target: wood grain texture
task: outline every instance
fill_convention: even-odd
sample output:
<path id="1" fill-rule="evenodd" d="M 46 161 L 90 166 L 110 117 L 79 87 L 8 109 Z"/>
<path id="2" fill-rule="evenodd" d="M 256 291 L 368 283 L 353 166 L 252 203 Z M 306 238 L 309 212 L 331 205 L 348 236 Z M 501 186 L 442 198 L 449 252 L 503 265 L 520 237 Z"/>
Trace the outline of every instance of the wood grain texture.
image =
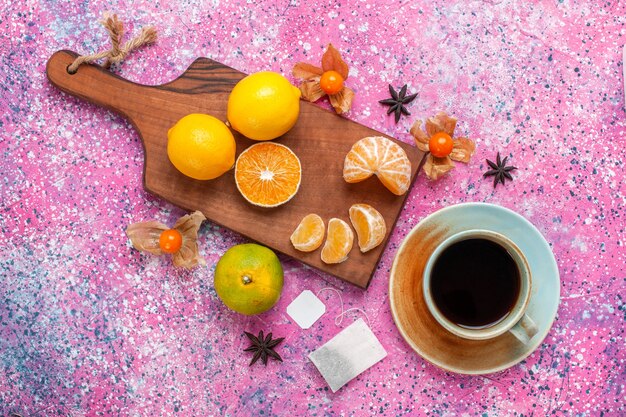
<path id="1" fill-rule="evenodd" d="M 52 84 L 67 93 L 113 110 L 126 117 L 136 128 L 143 142 L 145 157 L 143 182 L 146 190 L 186 210 L 201 210 L 208 219 L 320 270 L 363 288 L 367 288 L 406 197 L 393 195 L 375 177 L 358 184 L 347 184 L 342 178 L 343 159 L 355 141 L 367 136 L 388 136 L 339 116 L 314 104 L 302 101 L 299 119 L 293 129 L 275 141 L 290 147 L 300 158 L 303 170 L 301 187 L 297 195 L 285 205 L 270 209 L 259 208 L 246 202 L 236 188 L 233 169 L 215 180 L 201 181 L 188 178 L 176 170 L 167 157 L 167 130 L 188 113 L 207 113 L 225 121 L 228 95 L 234 86 L 245 74 L 206 58 L 199 58 L 177 79 L 161 86 L 146 86 L 130 82 L 96 65 L 84 65 L 73 75 L 67 73 L 66 68 L 78 54 L 68 51 L 57 51 L 47 62 L 47 75 Z M 355 244 L 346 262 L 336 265 L 325 265 L 320 258 L 320 250 L 303 254 L 292 247 L 289 237 L 302 218 L 309 213 L 318 213 L 326 222 L 333 216 L 349 222 L 348 209 L 354 203 L 368 203 L 381 212 L 389 228 L 383 244 L 363 255 Z M 412 163 L 412 183 L 425 155 L 414 147 L 391 138 L 403 147 Z M 237 144 L 237 155 L 254 142 L 233 131 Z"/>

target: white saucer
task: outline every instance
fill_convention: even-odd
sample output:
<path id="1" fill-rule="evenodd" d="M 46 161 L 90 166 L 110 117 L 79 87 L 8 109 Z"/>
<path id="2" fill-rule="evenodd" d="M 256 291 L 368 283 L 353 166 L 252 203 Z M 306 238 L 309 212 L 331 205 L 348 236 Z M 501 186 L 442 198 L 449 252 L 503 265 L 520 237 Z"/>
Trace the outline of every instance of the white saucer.
<path id="1" fill-rule="evenodd" d="M 391 307 L 395 323 L 408 344 L 425 359 L 437 366 L 449 371 L 466 374 L 485 374 L 499 371 L 517 364 L 533 352 L 541 343 L 548 333 L 556 316 L 560 293 L 559 273 L 555 259 L 549 245 L 539 231 L 527 220 L 515 212 L 499 206 L 482 203 L 465 203 L 441 209 L 419 222 L 402 242 L 391 269 L 389 294 Z M 433 318 L 424 303 L 421 283 L 424 264 L 436 246 L 448 237 L 459 232 L 473 229 L 482 229 L 497 232 L 506 236 L 518 246 L 527 258 L 533 281 L 527 313 L 535 322 L 539 330 L 526 346 L 509 333 L 487 341 L 477 341 L 462 339 L 446 331 Z"/>

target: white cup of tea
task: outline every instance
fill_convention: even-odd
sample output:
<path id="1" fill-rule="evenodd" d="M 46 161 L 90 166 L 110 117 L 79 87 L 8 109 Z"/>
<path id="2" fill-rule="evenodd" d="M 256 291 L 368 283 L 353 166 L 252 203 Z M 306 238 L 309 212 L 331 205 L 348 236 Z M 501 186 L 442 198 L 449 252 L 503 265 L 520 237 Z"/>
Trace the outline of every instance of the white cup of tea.
<path id="1" fill-rule="evenodd" d="M 520 342 L 527 344 L 537 332 L 537 326 L 526 313 L 532 286 L 531 272 L 524 254 L 510 239 L 496 232 L 485 230 L 468 230 L 453 235 L 445 240 L 433 251 L 426 264 L 423 277 L 423 291 L 427 307 L 436 320 L 448 331 L 462 338 L 476 340 L 484 340 L 494 338 L 508 332 L 514 335 Z"/>

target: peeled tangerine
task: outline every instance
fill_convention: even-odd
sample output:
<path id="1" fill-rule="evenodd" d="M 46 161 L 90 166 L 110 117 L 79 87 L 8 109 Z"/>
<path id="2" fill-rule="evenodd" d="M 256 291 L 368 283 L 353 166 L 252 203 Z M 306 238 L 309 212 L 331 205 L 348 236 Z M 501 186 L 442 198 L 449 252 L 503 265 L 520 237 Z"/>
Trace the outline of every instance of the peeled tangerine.
<path id="1" fill-rule="evenodd" d="M 384 137 L 378 136 L 376 137 L 366 137 L 356 142 L 346 156 L 344 163 L 343 174 L 345 181 L 349 183 L 354 183 L 362 181 L 375 174 L 387 189 L 397 195 L 404 195 L 410 186 L 411 172 L 411 163 L 403 149 L 396 143 Z"/>
<path id="2" fill-rule="evenodd" d="M 328 264 L 334 264 L 343 262 L 347 259 L 353 245 L 354 235 L 349 225 L 343 220 L 336 218 L 331 218 L 328 223 L 327 238 L 321 252 L 321 257 L 322 261 Z"/>
<path id="3" fill-rule="evenodd" d="M 304 252 L 312 252 L 321 246 L 325 232 L 325 226 L 324 222 L 320 216 L 316 214 L 309 214 L 304 217 L 291 235 L 290 239 L 295 249 Z"/>
<path id="4" fill-rule="evenodd" d="M 376 247 L 381 244 L 386 234 L 386 225 L 383 217 L 378 211 L 368 204 L 355 204 L 350 207 L 349 212 L 350 219 L 353 226 L 356 231 L 358 238 L 359 249 L 364 253 Z"/>

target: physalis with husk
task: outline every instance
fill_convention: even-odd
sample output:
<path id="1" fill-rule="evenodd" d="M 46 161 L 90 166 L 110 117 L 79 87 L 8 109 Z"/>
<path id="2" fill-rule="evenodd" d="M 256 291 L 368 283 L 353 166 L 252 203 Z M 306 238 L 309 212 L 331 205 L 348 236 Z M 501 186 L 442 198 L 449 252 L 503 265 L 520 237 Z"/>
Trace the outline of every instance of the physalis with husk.
<path id="1" fill-rule="evenodd" d="M 206 265 L 205 261 L 199 254 L 197 242 L 197 236 L 200 225 L 206 218 L 199 210 L 178 219 L 172 228 L 160 222 L 154 220 L 145 222 L 134 223 L 127 227 L 126 233 L 135 249 L 157 255 L 171 254 L 174 266 L 190 269 L 200 265 Z"/>
<path id="2" fill-rule="evenodd" d="M 310 102 L 314 102 L 327 95 L 333 107 L 338 114 L 343 114 L 350 110 L 354 95 L 354 91 L 345 86 L 344 82 L 348 78 L 349 68 L 347 64 L 343 60 L 338 50 L 330 43 L 322 57 L 321 68 L 308 63 L 300 62 L 295 65 L 292 71 L 294 77 L 304 81 L 299 86 L 302 93 L 302 98 Z"/>
<path id="3" fill-rule="evenodd" d="M 425 125 L 425 131 L 421 129 L 422 123 L 419 119 L 416 121 L 410 130 L 417 146 L 422 152 L 428 152 L 427 158 L 423 168 L 428 178 L 435 180 L 449 172 L 455 165 L 453 161 L 468 163 L 475 150 L 475 143 L 470 139 L 462 137 L 454 138 L 454 133 L 457 121 L 457 119 L 448 115 L 444 112 L 441 112 L 436 115 L 427 119 Z"/>

